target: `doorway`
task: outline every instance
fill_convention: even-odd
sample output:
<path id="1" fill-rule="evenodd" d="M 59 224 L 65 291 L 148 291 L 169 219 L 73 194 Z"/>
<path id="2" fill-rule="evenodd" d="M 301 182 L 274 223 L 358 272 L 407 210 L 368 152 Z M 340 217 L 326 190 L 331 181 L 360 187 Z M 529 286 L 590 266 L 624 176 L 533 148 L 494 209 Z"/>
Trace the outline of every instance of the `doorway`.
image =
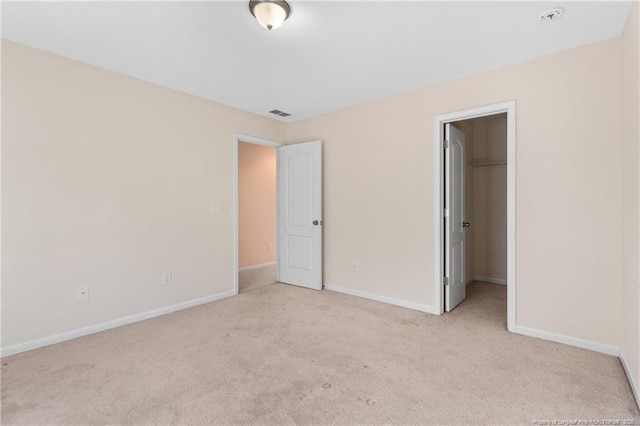
<path id="1" fill-rule="evenodd" d="M 274 169 L 270 170 L 270 164 L 260 164 L 261 160 L 267 163 L 271 161 L 269 152 L 274 152 L 284 144 L 268 139 L 238 134 L 234 134 L 233 146 L 234 158 L 234 213 L 233 222 L 234 244 L 233 250 L 234 260 L 233 289 L 236 296 L 240 291 L 240 275 L 243 274 L 243 286 L 245 290 L 265 285 L 265 281 L 278 280 L 277 263 L 277 212 L 275 203 L 272 214 L 266 213 L 267 220 L 259 217 L 260 212 L 250 211 L 239 211 L 258 207 L 269 208 L 269 196 L 262 197 L 258 200 L 252 200 L 252 193 L 269 188 L 269 182 L 265 185 L 259 184 L 260 188 L 252 188 L 258 177 L 265 176 L 270 179 L 269 174 L 273 173 L 273 190 L 276 191 L 277 183 L 277 163 L 273 165 Z M 243 183 L 247 184 L 248 194 L 244 194 L 248 200 L 241 200 L 240 175 L 242 153 L 244 153 L 244 167 L 259 167 L 264 170 L 255 170 L 251 173 L 245 174 Z M 253 226 L 258 229 L 261 235 L 255 239 L 251 234 Z M 241 217 L 244 213 L 248 213 L 245 217 L 243 231 L 240 231 L 241 223 Z M 241 247 L 240 232 L 243 232 L 243 255 L 240 254 Z M 276 276 L 271 277 L 274 271 Z"/>
<path id="2" fill-rule="evenodd" d="M 257 270 L 275 267 L 277 282 L 319 290 L 323 289 L 322 278 L 322 239 L 323 234 L 322 205 L 322 141 L 315 141 L 286 145 L 263 138 L 234 134 L 233 147 L 234 172 L 233 193 L 233 257 L 234 261 L 233 290 L 236 295 L 240 292 L 239 274 L 248 275 L 248 279 L 252 279 L 251 275 L 263 275 Z M 250 229 L 243 229 L 243 238 L 247 237 L 250 245 L 255 242 L 259 257 L 242 256 L 243 267 L 241 271 L 240 240 L 240 154 L 243 149 L 251 150 L 251 145 L 260 146 L 254 151 L 275 152 L 275 173 L 267 173 L 276 178 L 271 187 L 275 186 L 275 231 L 264 232 L 266 239 L 255 239 Z M 271 207 L 249 206 L 256 210 L 247 216 L 260 223 L 262 227 L 273 229 L 274 219 L 263 220 L 263 216 L 268 216 L 262 209 Z M 267 270 L 265 276 L 255 277 L 256 282 L 246 285 L 246 289 L 258 286 L 265 280 L 273 282 L 272 273 Z M 272 161 L 273 157 L 267 156 L 267 161 Z M 247 166 L 253 168 L 259 167 L 254 164 Z M 258 180 L 263 179 L 265 175 L 259 175 Z M 272 262 L 275 253 L 275 266 Z M 268 238 L 275 236 L 272 241 Z"/>
<path id="3" fill-rule="evenodd" d="M 516 327 L 515 220 L 515 101 L 437 116 L 434 121 L 434 162 L 435 200 L 434 231 L 435 235 L 434 290 L 436 313 L 443 313 L 452 309 L 465 298 L 466 288 L 473 280 L 505 284 L 507 288 L 507 329 L 514 332 Z M 507 143 L 490 146 L 486 140 L 489 122 L 494 131 L 504 131 Z M 474 227 L 473 196 L 474 182 L 479 192 Z M 490 182 L 499 184 L 502 177 L 505 188 L 501 191 L 497 188 L 487 189 Z M 505 226 L 501 236 L 494 231 L 501 226 Z M 483 131 L 474 133 L 474 126 Z M 496 204 L 487 206 L 488 201 Z"/>
<path id="4" fill-rule="evenodd" d="M 238 289 L 239 293 L 250 291 L 277 282 L 276 243 L 276 147 L 265 145 L 245 142 L 241 140 L 238 143 Z"/>

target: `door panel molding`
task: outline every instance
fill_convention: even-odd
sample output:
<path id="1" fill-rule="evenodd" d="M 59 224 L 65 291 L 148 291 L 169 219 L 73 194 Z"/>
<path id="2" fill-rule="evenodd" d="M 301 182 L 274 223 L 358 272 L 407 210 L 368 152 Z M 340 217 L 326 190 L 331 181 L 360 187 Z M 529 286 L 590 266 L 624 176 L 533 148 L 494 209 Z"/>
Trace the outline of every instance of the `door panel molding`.
<path id="1" fill-rule="evenodd" d="M 463 224 L 465 219 L 465 134 L 448 122 L 445 126 L 445 133 L 448 144 L 445 154 L 445 173 L 447 177 L 445 181 L 445 207 L 448 212 L 445 219 L 445 239 L 446 243 L 445 262 L 445 273 L 448 279 L 445 289 L 445 310 L 449 312 L 465 299 L 466 292 L 465 271 L 466 250 L 465 231 Z"/>

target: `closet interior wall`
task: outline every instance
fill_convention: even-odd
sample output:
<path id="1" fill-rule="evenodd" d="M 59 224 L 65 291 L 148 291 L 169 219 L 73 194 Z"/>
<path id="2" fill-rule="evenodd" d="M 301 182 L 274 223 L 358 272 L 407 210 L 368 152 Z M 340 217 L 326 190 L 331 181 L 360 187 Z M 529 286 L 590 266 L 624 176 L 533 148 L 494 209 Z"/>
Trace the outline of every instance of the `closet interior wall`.
<path id="1" fill-rule="evenodd" d="M 458 122 L 453 124 L 465 133 L 466 143 L 465 160 L 468 165 L 465 178 L 465 220 L 472 225 L 466 232 L 466 275 L 467 283 L 474 281 L 485 281 L 506 284 L 507 274 L 507 169 L 506 165 L 507 151 L 507 131 L 506 113 Z"/>

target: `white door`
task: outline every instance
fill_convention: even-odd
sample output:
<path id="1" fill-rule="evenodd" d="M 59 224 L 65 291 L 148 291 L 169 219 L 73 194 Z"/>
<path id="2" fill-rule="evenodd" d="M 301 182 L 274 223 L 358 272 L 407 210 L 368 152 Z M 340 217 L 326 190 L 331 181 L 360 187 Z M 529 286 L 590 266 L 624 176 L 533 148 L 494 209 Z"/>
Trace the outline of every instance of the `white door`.
<path id="1" fill-rule="evenodd" d="M 322 286 L 322 141 L 317 141 L 278 147 L 278 210 L 279 214 L 278 233 L 278 276 L 280 282 L 321 290 Z"/>
<path id="2" fill-rule="evenodd" d="M 448 146 L 445 150 L 445 168 L 446 172 L 445 185 L 445 207 L 446 211 L 445 224 L 445 290 L 446 312 L 450 311 L 465 299 L 465 246 L 464 229 L 465 225 L 464 218 L 464 208 L 465 138 L 465 134 L 450 124 L 445 124 L 445 137 L 448 142 Z"/>

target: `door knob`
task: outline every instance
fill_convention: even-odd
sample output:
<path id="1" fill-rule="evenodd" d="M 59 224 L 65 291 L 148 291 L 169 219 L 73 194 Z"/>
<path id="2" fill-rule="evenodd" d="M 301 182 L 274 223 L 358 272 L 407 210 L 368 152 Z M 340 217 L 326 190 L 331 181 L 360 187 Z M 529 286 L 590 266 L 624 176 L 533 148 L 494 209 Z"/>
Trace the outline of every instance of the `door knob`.
<path id="1" fill-rule="evenodd" d="M 463 227 L 466 228 L 470 227 L 472 225 L 468 222 L 463 222 Z"/>
<path id="2" fill-rule="evenodd" d="M 317 225 L 321 225 L 322 223 L 322 221 L 314 220 L 312 223 L 317 226 Z"/>

